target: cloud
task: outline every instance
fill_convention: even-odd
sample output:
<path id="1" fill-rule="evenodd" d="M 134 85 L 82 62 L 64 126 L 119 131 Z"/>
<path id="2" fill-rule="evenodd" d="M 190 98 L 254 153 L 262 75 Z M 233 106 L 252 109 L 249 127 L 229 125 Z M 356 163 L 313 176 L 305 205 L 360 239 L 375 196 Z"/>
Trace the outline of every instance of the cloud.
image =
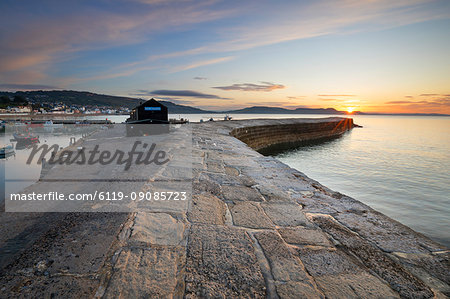
<path id="1" fill-rule="evenodd" d="M 390 104 L 388 105 L 397 104 L 406 104 L 417 103 L 413 101 L 387 101 L 389 102 L 385 102 L 385 104 Z"/>
<path id="2" fill-rule="evenodd" d="M 418 109 L 420 111 L 427 111 L 427 109 L 435 109 L 432 111 L 436 111 L 436 109 L 443 109 L 439 112 L 444 113 L 450 113 L 450 96 L 443 96 L 443 97 L 432 99 L 434 100 L 410 101 L 393 101 L 385 102 L 385 104 L 390 105 L 399 105 L 403 107 L 414 109 Z"/>
<path id="3" fill-rule="evenodd" d="M 197 98 L 210 99 L 214 99 L 229 100 L 229 98 L 225 98 L 215 95 L 211 94 L 207 94 L 191 90 L 157 90 L 151 91 L 143 90 L 139 90 L 137 94 L 134 95 L 147 96 L 160 96 L 179 97 L 183 98 L 184 97 Z"/>
<path id="4" fill-rule="evenodd" d="M 234 12 L 234 16 L 239 15 L 254 14 L 256 9 L 263 16 L 256 21 L 243 23 L 237 22 L 234 26 L 224 29 L 219 29 L 216 40 L 198 47 L 175 52 L 149 56 L 146 59 L 134 62 L 137 64 L 149 62 L 154 60 L 224 52 L 234 52 L 246 50 L 257 47 L 275 44 L 283 42 L 334 34 L 351 34 L 363 31 L 379 30 L 421 22 L 434 19 L 447 18 L 449 13 L 427 4 L 429 0 L 406 0 L 392 1 L 388 0 L 368 1 L 345 1 L 319 0 L 311 3 L 303 2 L 284 4 L 277 3 L 275 8 L 269 4 L 261 5 L 257 8 L 249 3 L 239 5 L 239 10 Z"/>
<path id="5" fill-rule="evenodd" d="M 278 89 L 284 89 L 285 87 L 284 85 L 271 83 L 272 82 L 259 82 L 262 84 L 245 83 L 239 84 L 235 84 L 228 86 L 222 86 L 214 87 L 212 88 L 219 89 L 229 91 L 256 91 L 269 92 Z"/>
<path id="6" fill-rule="evenodd" d="M 390 101 L 384 103 L 392 108 L 392 107 L 397 106 L 398 109 L 406 110 L 408 112 L 414 113 L 418 112 L 427 113 L 437 113 L 450 114 L 450 94 L 420 94 L 421 97 L 430 97 L 426 100 L 413 101 L 414 96 L 404 96 L 410 100 L 402 100 Z"/>
<path id="7" fill-rule="evenodd" d="M 293 103 L 288 101 L 267 101 L 263 102 L 259 101 L 250 101 L 245 103 L 248 106 L 267 106 L 284 108 L 289 107 L 302 107 L 304 106 L 298 105 L 293 105 Z"/>
<path id="8" fill-rule="evenodd" d="M 193 78 L 195 80 L 207 80 L 207 78 L 205 77 L 201 77 L 198 76 Z"/>
<path id="9" fill-rule="evenodd" d="M 180 32 L 188 32 L 197 24 L 207 25 L 202 28 L 210 38 L 206 38 L 191 49 L 186 49 L 186 39 L 182 37 L 174 47 L 181 49 L 171 53 L 160 52 L 155 48 L 155 53 L 134 61 L 117 63 L 96 71 L 101 73 L 100 79 L 116 78 L 106 74 L 120 73 L 124 77 L 153 67 L 155 61 L 171 59 L 165 66 L 170 70 L 181 71 L 218 62 L 212 61 L 225 58 L 211 58 L 207 64 L 205 60 L 179 66 L 173 65 L 181 63 L 172 58 L 184 58 L 189 55 L 209 55 L 222 56 L 257 47 L 326 35 L 355 33 L 363 31 L 378 30 L 441 18 L 448 18 L 449 12 L 438 5 L 429 4 L 428 0 L 333 1 L 329 0 L 282 2 L 266 2 L 256 5 L 251 1 L 237 4 L 231 1 L 184 1 L 168 0 L 102 1 L 104 6 L 86 1 L 57 1 L 43 0 L 38 2 L 32 1 L 24 5 L 22 1 L 2 6 L 3 17 L 0 21 L 1 32 L 0 40 L 0 80 L 10 78 L 10 72 L 19 71 L 34 71 L 49 75 L 57 73 L 68 66 L 63 62 L 81 57 L 90 51 L 108 50 L 131 45 L 139 46 L 151 42 L 158 43 L 154 39 L 167 33 Z M 224 26 L 207 23 L 225 19 Z M 96 78 L 95 74 L 83 73 L 82 77 Z M 33 7 L 38 7 L 39 13 L 33 13 Z"/>
<path id="10" fill-rule="evenodd" d="M 352 97 L 357 95 L 347 94 L 320 94 L 317 96 L 324 97 Z"/>
<path id="11" fill-rule="evenodd" d="M 112 6 L 108 9 L 100 10 L 87 3 L 82 4 L 76 3 L 66 4 L 43 0 L 40 4 L 44 7 L 49 6 L 48 13 L 28 14 L 26 10 L 19 10 L 13 5 L 9 6 L 10 14 L 15 18 L 4 18 L 0 21 L 0 25 L 4 29 L 0 37 L 0 73 L 46 66 L 43 71 L 47 71 L 50 66 L 76 57 L 78 53 L 93 50 L 109 49 L 114 47 L 141 43 L 156 34 L 172 30 L 178 30 L 190 25 L 197 24 L 222 18 L 231 14 L 234 9 L 215 10 L 212 2 L 197 3 L 190 1 L 183 1 L 169 5 L 144 8 L 140 5 L 126 5 L 117 10 L 118 6 Z M 68 9 L 72 12 L 67 14 Z"/>
<path id="12" fill-rule="evenodd" d="M 20 91 L 39 90 L 49 90 L 60 89 L 59 87 L 47 85 L 31 84 L 0 84 L 0 90 L 16 91 Z"/>
<path id="13" fill-rule="evenodd" d="M 330 101 L 343 102 L 347 100 L 343 99 L 329 98 L 322 98 L 319 100 L 324 101 Z"/>
<path id="14" fill-rule="evenodd" d="M 296 100 L 305 98 L 307 96 L 288 96 L 286 97 L 290 100 Z"/>
<path id="15" fill-rule="evenodd" d="M 163 98 L 159 97 L 156 99 L 161 99 L 169 101 L 176 104 L 185 105 L 191 105 L 191 106 L 196 104 L 196 102 L 195 101 L 179 99 L 171 98 Z"/>
<path id="16" fill-rule="evenodd" d="M 184 65 L 174 67 L 171 71 L 174 72 L 186 71 L 187 70 L 204 66 L 209 65 L 215 64 L 227 61 L 229 61 L 235 58 L 236 57 L 231 56 L 227 56 L 229 57 L 224 57 L 206 60 L 203 60 L 194 62 Z"/>

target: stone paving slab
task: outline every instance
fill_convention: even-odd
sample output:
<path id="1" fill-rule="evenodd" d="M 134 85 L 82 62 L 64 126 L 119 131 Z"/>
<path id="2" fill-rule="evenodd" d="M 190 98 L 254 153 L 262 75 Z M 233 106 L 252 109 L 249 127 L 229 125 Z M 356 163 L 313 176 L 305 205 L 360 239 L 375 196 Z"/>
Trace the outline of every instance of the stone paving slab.
<path id="1" fill-rule="evenodd" d="M 181 247 L 157 246 L 152 246 L 147 248 L 132 248 L 122 250 L 114 266 L 112 276 L 104 294 L 104 298 L 166 298 L 170 297 L 181 298 L 184 291 L 184 278 L 185 250 Z"/>
<path id="2" fill-rule="evenodd" d="M 368 271 L 358 262 L 338 249 L 332 248 L 307 248 L 301 248 L 296 250 L 299 257 L 304 264 L 309 274 L 315 277 L 320 276 L 327 275 L 350 274 L 356 274 Z"/>
<path id="3" fill-rule="evenodd" d="M 278 228 L 278 231 L 286 243 L 297 245 L 310 245 L 317 246 L 332 247 L 332 243 L 329 240 L 321 230 L 316 228 L 303 227 L 299 226 L 300 227 L 288 227 Z"/>
<path id="4" fill-rule="evenodd" d="M 188 213 L 188 220 L 192 223 L 215 224 L 225 224 L 225 219 L 226 209 L 225 203 L 213 195 L 205 193 L 200 195 L 195 195 L 192 199 L 191 209 Z"/>
<path id="5" fill-rule="evenodd" d="M 442 247 L 429 240 L 422 238 L 416 238 L 417 233 L 409 228 L 398 223 L 378 212 L 371 210 L 365 210 L 361 212 L 355 211 L 349 211 L 346 213 L 339 213 L 334 216 L 338 221 L 365 238 L 365 239 L 374 243 L 385 251 L 389 252 L 398 251 L 402 251 L 410 253 L 428 253 L 436 251 L 441 251 Z"/>
<path id="6" fill-rule="evenodd" d="M 185 225 L 182 220 L 177 219 L 166 213 L 147 213 L 143 212 L 136 215 L 132 233 L 129 240 L 129 244 L 135 246 L 165 245 L 170 246 L 177 246 L 182 245 L 185 239 Z"/>
<path id="7" fill-rule="evenodd" d="M 256 257 L 254 253 L 251 239 L 244 230 L 235 228 L 217 225 L 202 225 L 192 224 L 190 231 L 187 249 L 186 278 L 186 297 L 191 298 L 205 297 L 224 298 L 231 297 L 254 298 L 264 298 L 266 295 L 266 289 L 264 279 Z"/>
<path id="8" fill-rule="evenodd" d="M 265 203 L 261 204 L 265 212 L 274 223 L 279 226 L 297 226 L 301 225 L 306 226 L 310 225 L 310 223 L 307 219 L 303 213 L 301 208 L 298 204 L 292 203 L 275 203 L 271 202 L 269 203 Z"/>
<path id="9" fill-rule="evenodd" d="M 356 274 L 346 274 L 315 277 L 315 280 L 320 288 L 328 298 L 381 298 L 400 298 L 388 285 L 382 282 L 374 276 L 367 273 L 360 273 Z"/>
<path id="10" fill-rule="evenodd" d="M 356 234 L 335 221 L 330 217 L 316 216 L 313 221 L 321 227 L 325 231 L 331 235 L 342 244 L 347 251 L 357 256 L 367 268 L 376 273 L 388 283 L 390 284 L 391 288 L 397 292 L 403 297 L 429 298 L 433 297 L 433 291 L 422 281 L 413 275 L 400 264 L 397 263 L 388 256 L 368 242 L 363 239 Z"/>
<path id="11" fill-rule="evenodd" d="M 238 203 L 230 205 L 231 207 L 230 209 L 233 220 L 234 225 L 242 227 L 252 228 L 256 229 L 267 228 L 274 228 L 274 225 L 270 219 L 258 203 L 250 202 L 238 202 Z"/>
<path id="12" fill-rule="evenodd" d="M 235 202 L 240 201 L 253 201 L 260 202 L 264 201 L 264 199 L 262 195 L 254 188 L 243 186 L 229 186 L 225 185 L 221 187 L 221 189 L 223 198 L 227 201 Z"/>
<path id="13" fill-rule="evenodd" d="M 47 230 L 43 232 L 30 230 L 28 233 L 37 235 L 31 246 L 16 259 L 11 259 L 9 264 L 0 270 L 0 298 L 21 297 L 25 298 L 36 297 L 61 297 L 68 298 L 81 296 L 86 297 L 94 293 L 100 283 L 104 264 L 107 260 L 109 250 L 114 244 L 120 229 L 119 225 L 128 218 L 126 213 L 54 213 L 41 215 L 47 220 L 46 224 Z M 59 218 L 50 218 L 55 214 Z M 23 214 L 18 213 L 17 217 Z"/>
<path id="14" fill-rule="evenodd" d="M 322 297 L 321 293 L 317 288 L 313 278 L 309 275 L 300 259 L 294 255 L 292 251 L 277 233 L 272 231 L 268 231 L 266 232 L 259 232 L 254 234 L 262 248 L 267 259 L 268 259 L 273 277 L 276 283 L 277 292 L 282 298 L 284 293 L 288 298 L 293 297 L 299 298 L 307 294 L 312 297 Z M 286 292 L 286 286 L 289 290 L 289 293 Z"/>

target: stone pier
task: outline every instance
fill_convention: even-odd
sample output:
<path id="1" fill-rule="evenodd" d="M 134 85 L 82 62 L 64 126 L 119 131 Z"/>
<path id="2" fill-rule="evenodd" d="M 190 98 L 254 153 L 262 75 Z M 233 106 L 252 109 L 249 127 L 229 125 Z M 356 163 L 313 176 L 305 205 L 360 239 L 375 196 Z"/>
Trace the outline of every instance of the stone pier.
<path id="1" fill-rule="evenodd" d="M 2 213 L 0 220 L 0 297 L 51 297 L 164 298 L 383 298 L 445 298 L 450 295 L 449 249 L 352 198 L 329 189 L 298 171 L 269 156 L 264 156 L 256 151 L 281 146 L 294 146 L 299 142 L 337 137 L 354 127 L 351 119 L 329 118 L 324 119 L 260 120 L 212 122 L 192 125 L 193 199 L 175 208 L 158 205 L 153 209 L 129 213 Z M 146 190 L 145 181 L 122 186 L 124 192 Z M 39 182 L 28 188 L 27 192 L 48 188 L 48 182 Z M 99 187 L 97 182 L 86 182 L 82 189 L 93 190 Z"/>

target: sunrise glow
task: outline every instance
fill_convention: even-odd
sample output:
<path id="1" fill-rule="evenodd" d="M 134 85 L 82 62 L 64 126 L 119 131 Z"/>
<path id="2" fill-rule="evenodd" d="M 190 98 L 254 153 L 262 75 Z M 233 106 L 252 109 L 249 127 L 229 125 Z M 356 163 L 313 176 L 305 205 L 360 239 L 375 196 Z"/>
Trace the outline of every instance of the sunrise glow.
<path id="1" fill-rule="evenodd" d="M 0 4 L 4 17 L 0 21 L 2 32 L 0 39 L 0 90 L 7 91 L 29 90 L 75 90 L 146 99 L 154 98 L 204 109 L 217 111 L 255 106 L 267 106 L 294 109 L 299 107 L 316 108 L 333 108 L 350 113 L 355 110 L 365 112 L 402 113 L 450 113 L 450 63 L 448 29 L 450 25 L 450 2 L 437 0 L 399 1 L 300 1 L 264 2 L 256 5 L 250 1 L 199 1 L 81 1 L 45 1 L 7 1 Z"/>

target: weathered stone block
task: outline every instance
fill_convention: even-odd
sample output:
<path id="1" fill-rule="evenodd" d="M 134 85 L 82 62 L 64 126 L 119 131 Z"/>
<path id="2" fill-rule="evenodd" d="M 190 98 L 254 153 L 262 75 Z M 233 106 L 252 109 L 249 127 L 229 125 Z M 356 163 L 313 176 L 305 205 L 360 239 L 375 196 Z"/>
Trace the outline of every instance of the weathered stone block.
<path id="1" fill-rule="evenodd" d="M 184 255 L 184 247 L 152 247 L 145 249 L 124 249 L 120 254 L 113 270 L 113 274 L 105 293 L 105 298 L 153 298 L 182 297 L 184 290 L 184 283 L 183 279 L 185 258 Z"/>
<path id="2" fill-rule="evenodd" d="M 188 213 L 188 220 L 193 223 L 216 224 L 225 224 L 226 205 L 218 198 L 211 194 L 203 193 L 205 194 L 194 196 L 193 198 L 190 211 Z"/>
<path id="3" fill-rule="evenodd" d="M 191 226 L 187 250 L 186 275 L 186 298 L 201 297 L 227 298 L 231 297 L 262 298 L 266 296 L 266 292 L 265 283 L 253 248 L 252 241 L 245 231 L 240 229 L 224 226 L 198 225 L 195 224 Z"/>
<path id="4" fill-rule="evenodd" d="M 276 232 L 268 231 L 255 233 L 254 235 L 261 246 L 265 255 L 269 262 L 273 276 L 276 281 L 294 281 L 307 282 L 311 283 L 311 279 L 299 258 L 295 256 L 287 245 Z"/>
<path id="5" fill-rule="evenodd" d="M 309 284 L 295 281 L 290 281 L 286 282 L 280 282 L 276 284 L 276 290 L 278 295 L 281 299 L 288 298 L 296 299 L 301 298 L 315 299 L 318 298 L 325 298 L 317 289 L 313 287 Z M 332 295 L 331 298 L 335 298 Z"/>
<path id="6" fill-rule="evenodd" d="M 356 274 L 327 275 L 314 278 L 323 293 L 329 298 L 379 298 L 399 298 L 399 295 L 390 289 L 388 285 L 372 275 L 365 273 L 360 273 Z"/>
<path id="7" fill-rule="evenodd" d="M 310 245 L 331 247 L 333 246 L 322 231 L 318 229 L 298 226 L 299 227 L 289 227 L 279 228 L 278 231 L 286 242 L 290 244 L 301 245 Z"/>
<path id="8" fill-rule="evenodd" d="M 181 245 L 184 240 L 184 234 L 185 226 L 183 222 L 176 219 L 170 215 L 165 213 L 152 213 L 140 212 L 136 214 L 134 226 L 132 228 L 132 234 L 130 238 L 129 243 L 133 245 L 142 245 L 147 246 L 151 244 L 156 245 L 173 245 L 171 246 Z"/>
<path id="9" fill-rule="evenodd" d="M 396 251 L 411 253 L 428 253 L 431 251 L 445 250 L 446 248 L 428 239 L 422 238 L 418 238 L 418 233 L 378 212 L 371 210 L 366 210 L 362 212 L 355 210 L 350 210 L 345 213 L 340 213 L 335 216 L 338 221 L 342 223 L 368 240 L 372 241 L 384 250 L 389 252 Z"/>
<path id="10" fill-rule="evenodd" d="M 265 212 L 276 225 L 283 226 L 289 226 L 310 225 L 309 221 L 305 217 L 300 206 L 294 203 L 277 202 L 271 202 L 269 203 L 263 203 L 262 206 Z"/>
<path id="11" fill-rule="evenodd" d="M 232 206 L 230 210 L 232 215 L 234 225 L 245 227 L 252 228 L 273 228 L 274 226 L 270 219 L 266 215 L 258 203 L 250 202 L 238 202 Z"/>
<path id="12" fill-rule="evenodd" d="M 401 264 L 396 262 L 390 257 L 367 241 L 363 239 L 356 234 L 340 224 L 330 216 L 317 215 L 311 218 L 322 229 L 329 234 L 335 239 L 340 242 L 343 249 L 355 255 L 363 262 L 365 266 L 373 271 L 383 279 L 397 292 L 403 297 L 428 298 L 432 297 L 433 293 L 430 288 L 404 268 Z"/>
<path id="13" fill-rule="evenodd" d="M 260 193 L 264 196 L 265 200 L 269 202 L 291 202 L 291 199 L 288 192 L 282 190 L 273 185 L 269 185 L 263 184 L 265 185 L 257 185 L 256 187 Z"/>
<path id="14" fill-rule="evenodd" d="M 219 197 L 221 193 L 221 189 L 219 184 L 215 182 L 210 180 L 205 179 L 203 180 L 194 182 L 192 187 L 193 195 L 197 195 L 205 192 L 210 193 Z"/>
<path id="15" fill-rule="evenodd" d="M 314 277 L 324 275 L 349 274 L 355 274 L 366 271 L 361 266 L 354 263 L 351 258 L 342 252 L 338 250 L 334 249 L 321 249 L 303 248 L 297 250 L 298 255 L 302 261 L 309 273 Z"/>
<path id="16" fill-rule="evenodd" d="M 238 169 L 234 167 L 226 166 L 225 168 L 225 172 L 227 175 L 234 176 L 238 176 L 240 173 Z"/>
<path id="17" fill-rule="evenodd" d="M 223 163 L 219 162 L 208 162 L 206 163 L 207 167 L 207 171 L 211 172 L 220 173 L 224 173 L 225 171 L 225 169 Z"/>
<path id="18" fill-rule="evenodd" d="M 221 187 L 222 191 L 222 195 L 224 198 L 226 200 L 234 202 L 237 201 L 255 201 L 260 202 L 264 200 L 260 193 L 256 190 L 254 188 L 242 186 L 227 186 L 225 185 Z"/>

